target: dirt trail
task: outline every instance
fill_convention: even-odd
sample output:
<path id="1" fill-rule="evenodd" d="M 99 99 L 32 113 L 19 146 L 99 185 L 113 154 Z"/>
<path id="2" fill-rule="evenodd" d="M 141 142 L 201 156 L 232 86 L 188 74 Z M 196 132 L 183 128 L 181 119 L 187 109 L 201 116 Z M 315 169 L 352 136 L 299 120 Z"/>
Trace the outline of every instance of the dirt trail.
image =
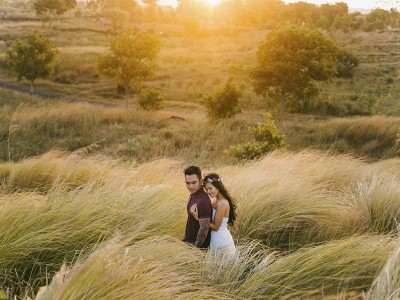
<path id="1" fill-rule="evenodd" d="M 75 103 L 88 104 L 98 106 L 113 108 L 116 108 L 123 107 L 117 104 L 97 102 L 96 101 L 79 98 L 74 97 L 70 96 L 64 96 L 59 94 L 42 92 L 35 92 L 34 95 L 42 98 L 71 103 Z M 2 88 L 16 91 L 27 94 L 30 94 L 29 87 L 19 86 L 21 85 L 0 80 L 0 88 Z"/>

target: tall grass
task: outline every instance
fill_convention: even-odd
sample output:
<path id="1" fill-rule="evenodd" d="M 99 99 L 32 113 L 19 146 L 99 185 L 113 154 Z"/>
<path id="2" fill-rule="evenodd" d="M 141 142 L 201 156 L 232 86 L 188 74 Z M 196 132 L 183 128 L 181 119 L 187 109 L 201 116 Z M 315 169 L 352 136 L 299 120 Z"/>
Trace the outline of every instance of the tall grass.
<path id="1" fill-rule="evenodd" d="M 44 284 L 47 276 L 58 270 L 63 261 L 72 263 L 78 255 L 84 256 L 99 243 L 117 233 L 124 235 L 130 233 L 159 235 L 163 233 L 181 237 L 181 229 L 184 225 L 184 216 L 181 206 L 177 205 L 177 201 L 184 198 L 179 189 L 173 190 L 164 185 L 156 185 L 144 187 L 125 187 L 122 178 L 117 178 L 113 184 L 100 184 L 94 181 L 71 191 L 56 183 L 46 196 L 32 193 L 11 194 L 0 198 L 0 250 L 2 254 L 0 261 L 0 275 L 3 288 L 8 286 L 17 289 L 19 284 L 27 283 L 34 288 Z"/>
<path id="2" fill-rule="evenodd" d="M 398 175 L 394 172 L 399 163 L 395 159 L 385 165 L 391 172 L 384 172 L 380 163 L 371 164 L 346 156 L 336 156 L 315 152 L 290 153 L 286 152 L 274 152 L 259 161 L 237 165 L 203 169 L 204 173 L 217 171 L 238 203 L 238 220 L 232 231 L 238 246 L 238 256 L 221 265 L 219 259 L 210 253 L 200 258 L 199 272 L 210 282 L 212 291 L 224 292 L 233 297 L 252 299 L 275 299 L 317 297 L 321 295 L 332 295 L 336 292 L 357 292 L 367 290 L 395 246 L 392 236 L 400 209 Z M 102 157 L 85 157 L 54 152 L 41 157 L 26 160 L 16 164 L 0 164 L 3 174 L 3 187 L 0 199 L 0 289 L 12 288 L 21 295 L 28 288 L 31 296 L 66 262 L 76 280 L 66 285 L 65 295 L 72 293 L 79 281 L 88 278 L 88 284 L 81 287 L 96 298 L 96 281 L 104 282 L 104 293 L 112 295 L 112 289 L 121 282 L 116 278 L 106 279 L 86 274 L 108 266 L 93 259 L 86 260 L 89 254 L 115 235 L 121 236 L 121 240 L 134 235 L 129 244 L 145 257 L 150 250 L 139 243 L 142 239 L 166 235 L 178 240 L 182 237 L 185 225 L 187 192 L 182 171 L 186 163 L 180 160 L 163 159 L 141 164 L 129 164 Z M 129 281 L 128 273 L 136 270 L 127 268 L 126 272 L 118 254 L 110 269 L 123 276 L 121 289 L 136 289 Z M 180 243 L 167 238 L 164 242 L 165 256 L 160 253 L 161 262 L 173 256 L 166 250 L 175 248 L 182 252 L 177 257 L 188 255 Z M 167 266 L 165 275 L 176 267 L 175 261 L 172 266 Z M 152 275 L 152 270 L 147 263 L 142 267 Z M 116 242 L 118 250 L 127 245 Z"/>
<path id="3" fill-rule="evenodd" d="M 292 254 L 279 258 L 266 266 L 246 280 L 237 292 L 238 296 L 248 299 L 306 299 L 312 296 L 324 297 L 324 295 L 334 295 L 342 291 L 358 291 L 367 290 L 394 247 L 396 243 L 386 236 L 361 236 L 330 242 L 320 246 L 302 249 Z"/>
<path id="4" fill-rule="evenodd" d="M 399 270 L 400 266 L 399 262 L 400 254 L 400 248 L 395 249 L 378 276 L 374 281 L 368 294 L 367 299 L 385 299 L 390 300 L 399 299 L 400 295 L 400 274 Z"/>
<path id="5" fill-rule="evenodd" d="M 274 247 L 278 246 L 287 249 L 294 249 L 308 244 L 352 235 L 360 229 L 353 220 L 358 211 L 350 202 L 344 201 L 342 189 L 350 184 L 363 178 L 364 163 L 345 156 L 324 156 L 311 152 L 306 152 L 294 154 L 275 152 L 256 163 L 240 169 L 231 181 L 232 193 L 238 197 L 239 201 L 238 212 L 240 219 L 236 228 L 236 233 L 241 236 L 245 236 L 262 240 L 269 245 Z"/>
<path id="6" fill-rule="evenodd" d="M 400 119 L 396 117 L 372 116 L 374 117 L 338 118 L 323 120 L 316 118 L 308 118 L 301 120 L 297 117 L 289 119 L 280 125 L 280 129 L 287 137 L 287 143 L 291 149 L 302 149 L 307 147 L 335 151 L 341 153 L 351 153 L 358 156 L 366 156 L 378 159 L 386 159 L 396 156 L 395 143 L 396 145 L 396 136 L 400 129 Z"/>
<path id="7" fill-rule="evenodd" d="M 48 290 L 36 299 L 56 299 L 60 300 L 65 299 L 167 299 L 232 299 L 231 297 L 227 298 L 222 292 L 218 292 L 202 278 L 198 270 L 200 263 L 204 258 L 204 254 L 200 251 L 169 238 L 151 238 L 132 244 L 125 241 L 111 241 L 93 253 L 88 259 L 77 264 L 71 269 L 62 283 L 58 285 L 55 290 L 51 285 Z"/>

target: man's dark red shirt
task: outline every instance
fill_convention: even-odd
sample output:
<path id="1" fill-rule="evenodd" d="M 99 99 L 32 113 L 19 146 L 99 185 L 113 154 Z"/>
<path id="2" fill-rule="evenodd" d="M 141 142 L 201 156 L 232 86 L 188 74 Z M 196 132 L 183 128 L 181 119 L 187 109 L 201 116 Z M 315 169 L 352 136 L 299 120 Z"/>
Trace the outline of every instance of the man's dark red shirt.
<path id="1" fill-rule="evenodd" d="M 211 222 L 212 214 L 212 205 L 209 197 L 202 187 L 197 192 L 191 195 L 188 200 L 187 207 L 187 211 L 188 217 L 186 225 L 185 236 L 184 241 L 193 244 L 195 243 L 200 226 L 198 221 L 194 218 L 190 212 L 190 209 L 193 204 L 197 204 L 199 219 L 205 218 L 209 218 Z M 210 242 L 211 232 L 209 231 L 207 236 L 204 242 L 200 248 L 208 248 Z"/>

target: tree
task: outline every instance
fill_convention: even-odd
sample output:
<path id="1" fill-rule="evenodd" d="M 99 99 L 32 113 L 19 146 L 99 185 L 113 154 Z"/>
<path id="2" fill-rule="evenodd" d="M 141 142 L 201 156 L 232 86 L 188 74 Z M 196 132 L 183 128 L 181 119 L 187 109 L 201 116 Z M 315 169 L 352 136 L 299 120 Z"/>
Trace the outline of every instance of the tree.
<path id="1" fill-rule="evenodd" d="M 149 78 L 154 72 L 156 68 L 156 59 L 160 49 L 160 43 L 158 38 L 152 33 L 148 31 L 143 31 L 136 34 L 131 34 L 127 32 L 119 34 L 111 41 L 109 53 L 99 58 L 98 66 L 101 74 L 115 79 L 117 84 L 124 88 L 125 96 L 125 106 L 128 107 L 129 99 L 129 95 L 131 91 L 137 92 L 143 81 Z"/>
<path id="2" fill-rule="evenodd" d="M 374 9 L 366 16 L 364 24 L 364 29 L 367 31 L 372 31 L 377 30 L 382 31 L 386 29 L 387 29 L 388 25 L 391 25 L 392 13 L 383 9 L 379 8 L 375 8 L 377 9 Z"/>
<path id="3" fill-rule="evenodd" d="M 264 41 L 259 47 L 256 56 L 256 64 L 251 71 L 250 75 L 253 80 L 253 85 L 256 93 L 265 97 L 280 105 L 279 112 L 281 118 L 288 107 L 295 108 L 306 99 L 312 99 L 318 95 L 318 89 L 315 83 L 319 81 L 325 82 L 330 80 L 336 74 L 336 55 L 338 52 L 338 47 L 335 42 L 323 35 L 320 31 L 304 26 L 291 26 L 273 31 L 267 35 Z"/>
<path id="4" fill-rule="evenodd" d="M 342 50 L 337 54 L 337 58 L 336 67 L 337 72 L 336 76 L 342 78 L 352 78 L 354 74 L 354 69 L 359 65 L 359 61 L 357 57 L 353 55 L 353 54 L 343 50 Z"/>
<path id="5" fill-rule="evenodd" d="M 49 22 L 49 26 L 51 26 L 52 21 L 56 19 L 61 15 L 75 7 L 77 4 L 76 0 L 35 0 L 33 4 L 36 14 L 40 17 L 43 22 Z"/>
<path id="6" fill-rule="evenodd" d="M 29 35 L 26 42 L 24 42 L 17 38 L 12 45 L 10 50 L 7 51 L 6 56 L 6 64 L 14 75 L 16 75 L 18 81 L 25 77 L 30 83 L 30 92 L 33 94 L 34 81 L 38 78 L 47 78 L 51 73 L 53 69 L 53 64 L 58 53 L 57 48 L 44 36 L 36 31 Z"/>
<path id="7" fill-rule="evenodd" d="M 276 27 L 280 23 L 282 18 L 281 14 L 285 7 L 285 3 L 281 0 L 247 0 L 246 3 L 246 7 L 256 15 L 259 18 L 260 26 L 269 28 Z"/>
<path id="8" fill-rule="evenodd" d="M 232 117 L 237 114 L 241 111 L 238 106 L 240 97 L 243 96 L 241 92 L 236 86 L 233 82 L 233 78 L 230 78 L 226 83 L 225 87 L 217 89 L 214 95 L 206 97 L 204 99 L 202 102 L 206 109 L 208 114 L 209 118 L 214 119 L 223 119 Z"/>

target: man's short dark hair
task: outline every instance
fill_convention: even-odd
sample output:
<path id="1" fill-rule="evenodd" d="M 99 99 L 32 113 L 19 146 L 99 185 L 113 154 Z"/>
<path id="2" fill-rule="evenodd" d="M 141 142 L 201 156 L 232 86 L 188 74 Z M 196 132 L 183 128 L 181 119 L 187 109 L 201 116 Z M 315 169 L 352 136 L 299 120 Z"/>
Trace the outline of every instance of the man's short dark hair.
<path id="1" fill-rule="evenodd" d="M 201 169 L 197 166 L 189 166 L 184 170 L 184 174 L 187 175 L 191 175 L 195 174 L 200 179 L 202 178 L 201 173 Z"/>

